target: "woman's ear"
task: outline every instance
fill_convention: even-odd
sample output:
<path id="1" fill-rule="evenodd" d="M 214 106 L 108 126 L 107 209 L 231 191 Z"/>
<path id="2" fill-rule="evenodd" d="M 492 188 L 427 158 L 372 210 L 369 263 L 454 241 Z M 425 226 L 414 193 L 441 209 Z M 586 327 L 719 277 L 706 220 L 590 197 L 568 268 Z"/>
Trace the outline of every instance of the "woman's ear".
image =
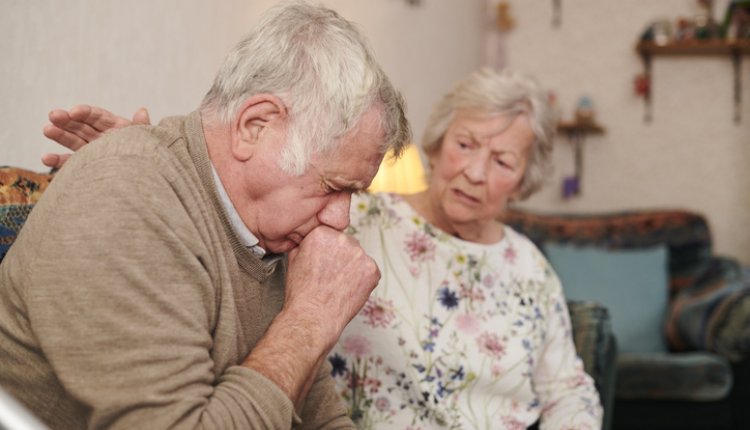
<path id="1" fill-rule="evenodd" d="M 259 94 L 250 97 L 241 105 L 231 126 L 232 155 L 239 161 L 246 161 L 251 158 L 257 147 L 270 129 L 284 126 L 287 118 L 287 110 L 282 100 L 276 96 L 269 94 Z"/>

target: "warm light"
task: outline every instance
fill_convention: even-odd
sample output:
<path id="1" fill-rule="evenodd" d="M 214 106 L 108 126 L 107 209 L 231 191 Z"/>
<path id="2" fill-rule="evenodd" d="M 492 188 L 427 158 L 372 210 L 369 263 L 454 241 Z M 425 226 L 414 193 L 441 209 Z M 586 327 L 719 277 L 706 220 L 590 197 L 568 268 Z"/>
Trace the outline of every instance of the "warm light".
<path id="1" fill-rule="evenodd" d="M 401 159 L 395 160 L 387 154 L 380 166 L 379 170 L 372 183 L 368 191 L 375 192 L 390 192 L 402 194 L 410 194 L 422 191 L 426 188 L 424 170 L 417 147 L 411 144 L 406 147 Z"/>

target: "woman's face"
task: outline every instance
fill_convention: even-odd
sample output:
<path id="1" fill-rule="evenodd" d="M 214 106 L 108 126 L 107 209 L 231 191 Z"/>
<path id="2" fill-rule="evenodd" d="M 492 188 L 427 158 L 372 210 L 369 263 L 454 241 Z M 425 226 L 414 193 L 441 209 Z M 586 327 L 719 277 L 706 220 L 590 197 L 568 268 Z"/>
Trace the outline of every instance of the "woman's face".
<path id="1" fill-rule="evenodd" d="M 429 193 L 441 220 L 456 226 L 475 227 L 480 229 L 493 222 L 506 208 L 509 200 L 518 197 L 521 181 L 527 168 L 529 152 L 535 137 L 526 116 L 493 115 L 489 116 L 476 111 L 458 111 L 447 129 L 440 148 L 430 158 L 432 168 Z"/>

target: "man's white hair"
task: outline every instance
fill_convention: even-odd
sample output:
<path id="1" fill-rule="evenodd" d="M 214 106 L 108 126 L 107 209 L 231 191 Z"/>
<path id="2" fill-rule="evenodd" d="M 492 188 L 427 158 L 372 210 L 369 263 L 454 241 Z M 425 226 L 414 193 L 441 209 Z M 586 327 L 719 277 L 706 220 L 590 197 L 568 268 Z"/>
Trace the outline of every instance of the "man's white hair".
<path id="1" fill-rule="evenodd" d="M 381 127 L 385 136 L 382 151 L 392 150 L 399 155 L 410 138 L 410 130 L 405 117 L 403 98 L 392 86 L 388 78 L 376 62 L 365 38 L 352 23 L 339 16 L 335 11 L 298 0 L 281 2 L 267 11 L 262 17 L 257 27 L 244 38 L 226 58 L 202 104 L 202 109 L 213 111 L 222 122 L 230 123 L 245 100 L 255 94 L 271 94 L 281 98 L 290 116 L 290 127 L 287 142 L 278 165 L 286 172 L 295 175 L 305 173 L 312 155 L 333 151 L 341 137 L 356 126 L 364 113 L 374 107 L 381 112 Z"/>

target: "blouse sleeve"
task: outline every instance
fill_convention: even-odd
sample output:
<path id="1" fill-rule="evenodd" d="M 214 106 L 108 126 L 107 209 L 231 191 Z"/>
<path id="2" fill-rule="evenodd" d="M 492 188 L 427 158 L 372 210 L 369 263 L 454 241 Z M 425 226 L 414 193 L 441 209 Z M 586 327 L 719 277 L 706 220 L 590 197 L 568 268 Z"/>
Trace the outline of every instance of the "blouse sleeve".
<path id="1" fill-rule="evenodd" d="M 559 279 L 545 260 L 546 286 L 542 303 L 546 315 L 544 344 L 533 377 L 535 387 L 543 406 L 540 428 L 544 430 L 577 428 L 575 429 L 600 429 L 602 420 L 602 409 L 598 393 L 595 388 L 593 379 L 585 373 L 581 359 L 577 356 L 572 335 L 571 323 L 566 302 Z"/>

